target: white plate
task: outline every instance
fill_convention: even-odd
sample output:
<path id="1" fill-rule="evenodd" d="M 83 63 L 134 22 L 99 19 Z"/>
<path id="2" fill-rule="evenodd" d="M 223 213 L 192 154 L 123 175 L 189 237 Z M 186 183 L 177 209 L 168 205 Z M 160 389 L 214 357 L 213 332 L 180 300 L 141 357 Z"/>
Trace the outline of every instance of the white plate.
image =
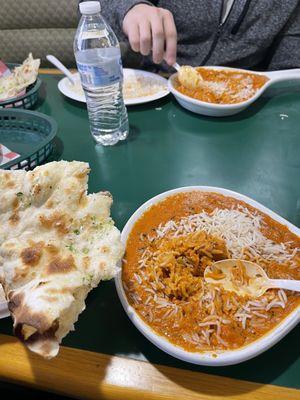
<path id="1" fill-rule="evenodd" d="M 200 365 L 218 366 L 233 365 L 250 359 L 262 353 L 271 347 L 279 341 L 293 328 L 300 322 L 300 307 L 298 307 L 292 312 L 277 326 L 262 337 L 254 342 L 237 350 L 231 350 L 215 352 L 189 352 L 180 347 L 173 344 L 163 337 L 154 332 L 149 325 L 144 322 L 138 315 L 133 307 L 129 303 L 122 285 L 121 272 L 115 278 L 116 289 L 124 309 L 135 326 L 154 344 L 160 349 L 173 356 L 184 361 Z M 286 226 L 293 233 L 300 236 L 300 230 L 289 222 L 264 206 L 248 197 L 233 191 L 221 188 L 202 186 L 191 186 L 176 189 L 165 192 L 158 195 L 149 200 L 136 210 L 126 224 L 122 232 L 121 238 L 125 246 L 129 235 L 135 223 L 144 213 L 148 208 L 166 198 L 177 193 L 193 191 L 201 191 L 218 193 L 241 200 L 268 215 L 273 219 Z M 217 357 L 214 356 L 217 352 Z"/>
<path id="2" fill-rule="evenodd" d="M 167 96 L 170 92 L 168 88 L 168 83 L 166 79 L 156 74 L 149 72 L 141 70 L 123 68 L 124 77 L 124 81 L 128 76 L 136 76 L 146 78 L 157 81 L 165 86 L 166 88 L 152 95 L 127 99 L 125 99 L 125 105 L 133 105 L 142 104 L 156 100 Z M 74 90 L 70 82 L 67 77 L 63 77 L 58 83 L 58 90 L 66 96 L 74 100 L 81 102 L 86 103 L 85 95 L 81 94 Z M 80 83 L 79 73 L 78 72 L 74 74 L 74 78 Z"/>

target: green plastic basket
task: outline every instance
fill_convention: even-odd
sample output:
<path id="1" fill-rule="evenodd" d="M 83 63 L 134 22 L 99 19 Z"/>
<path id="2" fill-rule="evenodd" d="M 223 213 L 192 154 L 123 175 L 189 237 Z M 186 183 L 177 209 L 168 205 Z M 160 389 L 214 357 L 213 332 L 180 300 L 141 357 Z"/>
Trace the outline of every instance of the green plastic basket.
<path id="1" fill-rule="evenodd" d="M 54 119 L 41 113 L 32 111 L 13 109 L 2 109 L 0 112 L 0 143 L 4 145 L 12 151 L 21 155 L 19 157 L 0 166 L 3 169 L 23 169 L 27 170 L 32 169 L 36 166 L 46 161 L 53 150 L 53 141 L 56 135 L 57 129 L 57 124 Z"/>
<path id="2" fill-rule="evenodd" d="M 42 82 L 39 78 L 38 78 L 35 83 L 27 87 L 26 92 L 24 95 L 8 99 L 8 100 L 1 102 L 0 103 L 0 109 L 15 108 L 19 108 L 28 109 L 32 108 L 35 103 L 37 102 L 38 96 L 38 92 Z"/>
<path id="3" fill-rule="evenodd" d="M 42 82 L 38 77 L 37 80 L 32 84 L 27 87 L 25 92 L 24 95 L 11 98 L 5 101 L 0 101 L 0 109 L 14 108 L 18 108 L 29 109 L 33 107 L 37 101 L 38 99 L 38 93 Z M 19 64 L 15 64 L 9 63 L 6 65 L 10 68 L 8 69 L 12 69 L 15 67 L 21 65 Z"/>

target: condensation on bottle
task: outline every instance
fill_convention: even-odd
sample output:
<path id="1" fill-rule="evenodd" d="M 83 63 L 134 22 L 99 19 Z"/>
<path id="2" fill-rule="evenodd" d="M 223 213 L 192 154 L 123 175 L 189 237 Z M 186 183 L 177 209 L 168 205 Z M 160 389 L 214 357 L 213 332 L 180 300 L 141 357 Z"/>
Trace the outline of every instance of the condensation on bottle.
<path id="1" fill-rule="evenodd" d="M 118 41 L 116 36 L 111 28 L 101 15 L 101 7 L 100 2 L 96 1 L 81 2 L 79 6 L 82 16 L 78 26 L 74 41 L 74 52 L 77 65 L 86 99 L 91 133 L 96 142 L 103 145 L 113 145 L 127 137 L 129 130 L 127 111 L 124 103 L 122 91 L 123 75 L 120 49 Z"/>

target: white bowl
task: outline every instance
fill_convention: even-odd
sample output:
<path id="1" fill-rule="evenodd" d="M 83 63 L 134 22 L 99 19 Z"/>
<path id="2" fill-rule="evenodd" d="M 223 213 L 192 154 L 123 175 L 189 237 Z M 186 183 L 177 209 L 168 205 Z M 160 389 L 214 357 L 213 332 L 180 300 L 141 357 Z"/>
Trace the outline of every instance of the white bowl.
<path id="1" fill-rule="evenodd" d="M 236 114 L 242 111 L 258 99 L 269 86 L 275 83 L 288 80 L 300 80 L 300 69 L 295 69 L 278 71 L 264 72 L 257 72 L 240 69 L 216 66 L 212 66 L 210 67 L 201 67 L 204 68 L 219 70 L 225 70 L 239 72 L 245 72 L 258 75 L 262 75 L 268 77 L 269 79 L 252 97 L 245 101 L 234 104 L 218 104 L 201 101 L 190 97 L 183 94 L 176 89 L 174 85 L 174 81 L 177 77 L 177 73 L 173 74 L 168 81 L 168 86 L 170 91 L 175 97 L 179 104 L 186 109 L 195 113 L 208 116 L 223 117 Z"/>
<path id="2" fill-rule="evenodd" d="M 173 344 L 163 337 L 153 331 L 138 315 L 135 310 L 128 302 L 122 283 L 121 271 L 115 278 L 116 289 L 124 309 L 133 323 L 145 337 L 147 337 L 152 343 L 165 352 L 177 358 L 190 363 L 201 365 L 217 366 L 232 365 L 248 360 L 260 354 L 270 348 L 284 337 L 300 320 L 300 307 L 298 307 L 291 313 L 276 327 L 261 338 L 248 345 L 236 350 L 229 350 L 220 352 L 189 352 L 180 347 Z M 134 225 L 147 209 L 167 197 L 181 192 L 200 191 L 219 193 L 228 196 L 241 200 L 263 212 L 280 223 L 287 226 L 290 231 L 299 236 L 300 236 L 300 230 L 289 222 L 264 206 L 248 197 L 233 191 L 216 187 L 200 186 L 190 186 L 171 190 L 160 194 L 150 199 L 134 212 L 126 224 L 122 232 L 121 239 L 125 245 L 129 235 Z"/>

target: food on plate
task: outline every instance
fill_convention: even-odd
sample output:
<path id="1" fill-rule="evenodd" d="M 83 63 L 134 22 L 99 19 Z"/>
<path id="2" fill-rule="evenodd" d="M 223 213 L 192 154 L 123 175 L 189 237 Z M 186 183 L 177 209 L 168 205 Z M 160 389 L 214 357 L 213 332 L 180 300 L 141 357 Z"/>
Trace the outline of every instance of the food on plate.
<path id="1" fill-rule="evenodd" d="M 129 75 L 126 77 L 125 75 L 123 86 L 123 94 L 125 99 L 129 99 L 143 97 L 151 96 L 159 92 L 166 90 L 167 86 L 163 83 L 157 79 L 145 76 L 133 75 Z"/>
<path id="2" fill-rule="evenodd" d="M 98 285 L 100 281 L 112 278 L 117 272 L 117 264 L 123 253 L 123 247 L 120 240 L 120 234 L 110 217 L 112 198 L 108 192 L 101 192 L 87 195 L 87 185 L 89 168 L 87 163 L 60 161 L 40 166 L 29 172 L 0 170 L 0 271 L 1 281 L 14 323 L 14 332 L 26 345 L 31 350 L 47 358 L 53 357 L 58 353 L 61 340 L 71 330 L 79 315 L 85 309 L 85 300 L 89 292 Z"/>
<path id="3" fill-rule="evenodd" d="M 16 97 L 27 87 L 36 81 L 38 75 L 38 71 L 40 63 L 40 59 L 33 59 L 31 52 L 27 59 L 19 66 L 15 67 L 11 74 L 7 76 L 2 76 L 0 79 L 0 101 L 4 101 L 10 98 Z"/>
<path id="4" fill-rule="evenodd" d="M 183 68 L 183 72 L 178 74 L 178 79 L 175 80 L 175 88 L 181 93 L 192 98 L 209 103 L 224 104 L 236 104 L 247 100 L 255 95 L 256 92 L 270 79 L 263 75 L 233 70 L 233 71 L 222 69 L 215 69 L 203 67 L 193 68 L 193 70 L 198 72 L 201 76 L 202 79 L 198 80 L 186 74 Z"/>
<path id="5" fill-rule="evenodd" d="M 69 88 L 74 92 L 79 95 L 84 96 L 84 92 L 81 83 L 79 76 L 78 79 L 75 79 L 75 83 L 73 85 L 68 79 L 67 83 Z"/>
<path id="6" fill-rule="evenodd" d="M 128 76 L 125 75 L 123 85 L 123 93 L 124 99 L 128 99 L 127 100 L 135 98 L 151 96 L 157 93 L 162 91 L 167 90 L 167 85 L 166 85 L 157 79 L 150 77 L 132 74 L 128 74 Z M 84 95 L 83 89 L 79 80 L 77 80 L 73 86 L 69 81 L 67 86 L 73 91 L 79 95 Z"/>
<path id="7" fill-rule="evenodd" d="M 279 289 L 270 289 L 259 297 L 241 296 L 236 293 L 206 282 L 203 275 L 205 268 L 217 261 L 230 258 L 254 261 L 262 267 L 270 278 L 299 279 L 300 273 L 300 238 L 283 226 L 265 214 L 242 201 L 216 193 L 196 191 L 192 191 L 169 196 L 160 202 L 151 206 L 134 225 L 127 239 L 126 250 L 122 267 L 122 282 L 128 301 L 142 319 L 157 333 L 166 338 L 172 343 L 192 352 L 221 351 L 241 348 L 260 338 L 271 330 L 300 304 L 300 296 L 295 292 Z M 236 283 L 241 279 L 241 271 L 236 271 Z"/>

